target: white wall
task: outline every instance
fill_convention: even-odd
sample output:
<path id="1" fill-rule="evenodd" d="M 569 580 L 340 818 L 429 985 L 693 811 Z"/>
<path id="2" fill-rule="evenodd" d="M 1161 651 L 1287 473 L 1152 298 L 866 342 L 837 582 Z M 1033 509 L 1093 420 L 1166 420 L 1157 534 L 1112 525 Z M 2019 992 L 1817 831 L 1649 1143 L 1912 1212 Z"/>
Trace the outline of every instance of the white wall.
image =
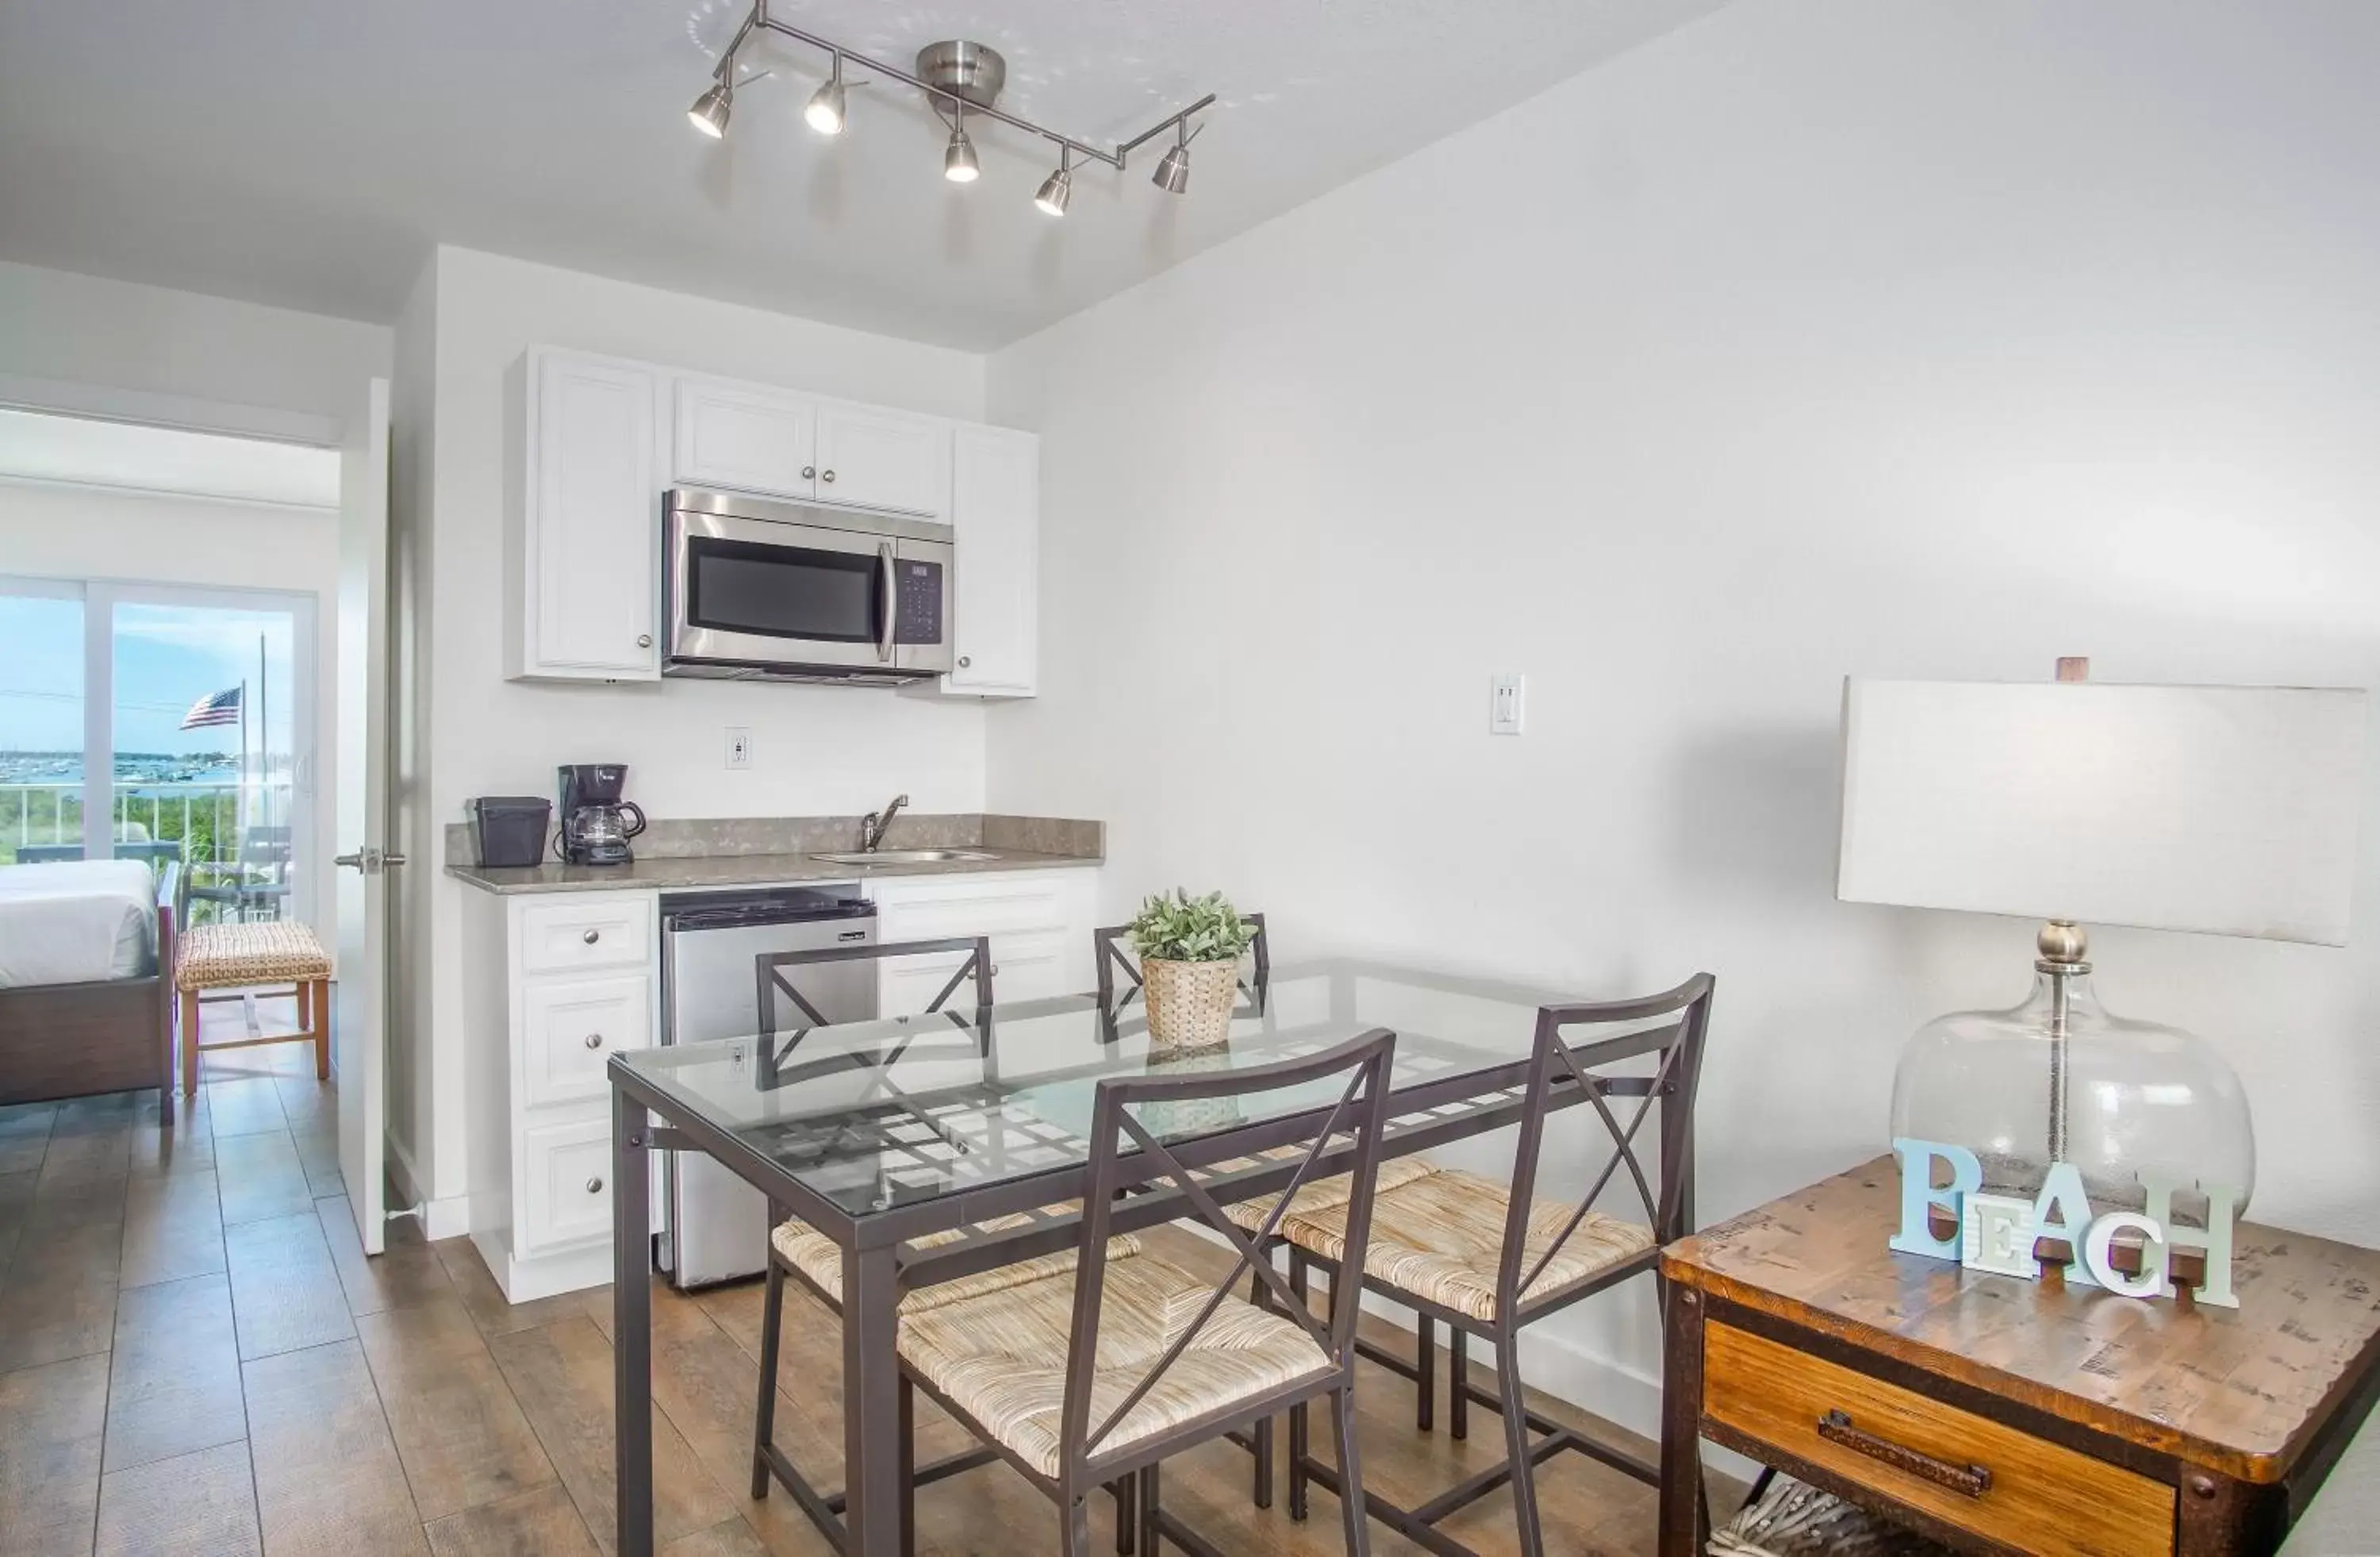
<path id="1" fill-rule="evenodd" d="M 425 820 L 433 834 L 416 845 L 436 860 L 435 830 L 464 818 L 465 800 L 479 794 L 552 794 L 557 763 L 617 760 L 629 764 L 628 794 L 656 817 L 861 812 L 905 790 L 919 811 L 978 809 L 983 798 L 983 711 L 970 702 L 943 703 L 869 689 L 674 680 L 656 685 L 578 686 L 505 682 L 502 677 L 501 529 L 505 503 L 505 376 L 531 343 L 579 348 L 947 416 L 981 418 L 983 358 L 448 247 L 436 255 L 432 538 L 429 550 L 429 772 Z M 428 979 L 436 1055 L 431 1177 L 439 1198 L 463 1193 L 462 1024 L 456 883 L 431 871 L 430 879 L 431 956 L 414 974 Z M 731 773 L 723 766 L 723 730 L 732 724 L 752 730 L 752 767 Z"/>
<path id="2" fill-rule="evenodd" d="M 389 373 L 393 333 L 385 326 L 11 263 L 0 263 L 0 375 L 297 412 L 337 421 L 353 413 L 364 380 Z"/>
<path id="3" fill-rule="evenodd" d="M 1281 958 L 1341 947 L 1554 981 L 1588 996 L 1659 989 L 1700 967 L 1719 977 L 1701 1126 L 1702 1210 L 1720 1217 L 1883 1150 L 1891 1067 L 1909 1031 L 1941 1009 L 2016 1002 L 2029 980 L 2031 925 L 1833 903 L 1838 698 L 1844 674 L 2046 678 L 2058 654 L 2090 654 L 2102 679 L 2380 684 L 2380 129 L 2365 66 L 2380 48 L 2380 10 L 2345 0 L 2291 4 L 1742 0 L 1717 15 L 1340 190 L 992 358 L 992 418 L 1043 432 L 1042 697 L 990 717 L 991 805 L 1108 820 L 1110 912 L 1146 889 L 1220 885 L 1269 913 Z M 2350 952 L 2108 931 L 2095 937 L 2109 1004 L 2204 1030 L 2244 1073 L 2262 1136 L 2261 1217 L 2380 1243 L 2380 894 L 2365 886 Z M 1568 1344 L 1650 1379 L 1658 1358 L 1649 1298 L 1569 1321 Z M 1528 734 L 1487 735 L 1489 675 L 1528 673 Z M 2364 881 L 2380 862 L 2380 817 L 2366 813 Z"/>
<path id="4" fill-rule="evenodd" d="M 314 602 L 312 866 L 309 893 L 311 920 L 328 931 L 333 894 L 336 768 L 336 591 L 338 526 L 335 512 L 0 479 L 0 572 L 34 577 L 280 591 L 310 597 Z"/>

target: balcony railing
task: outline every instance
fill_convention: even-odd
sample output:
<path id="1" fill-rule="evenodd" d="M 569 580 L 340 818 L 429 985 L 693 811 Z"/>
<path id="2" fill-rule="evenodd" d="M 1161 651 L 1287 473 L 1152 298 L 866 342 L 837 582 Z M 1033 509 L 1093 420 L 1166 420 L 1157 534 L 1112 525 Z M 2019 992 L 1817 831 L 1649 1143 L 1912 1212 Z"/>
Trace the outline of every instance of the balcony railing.
<path id="1" fill-rule="evenodd" d="M 242 859 L 240 783 L 210 784 L 128 783 L 119 787 L 113 799 L 114 836 L 119 841 L 180 842 L 186 864 L 236 869 Z M 0 863 L 12 861 L 20 849 L 81 845 L 84 833 L 83 785 L 77 783 L 0 784 Z M 249 783 L 248 825 L 286 826 L 292 814 L 293 792 L 287 779 Z"/>

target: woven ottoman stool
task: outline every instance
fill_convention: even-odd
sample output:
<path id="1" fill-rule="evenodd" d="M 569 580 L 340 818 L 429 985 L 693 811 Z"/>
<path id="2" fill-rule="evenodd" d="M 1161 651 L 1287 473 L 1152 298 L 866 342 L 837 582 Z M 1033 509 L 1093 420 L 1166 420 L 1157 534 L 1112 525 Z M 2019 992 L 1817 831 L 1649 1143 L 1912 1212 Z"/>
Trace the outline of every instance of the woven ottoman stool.
<path id="1" fill-rule="evenodd" d="M 225 1049 L 308 1040 L 315 1045 L 318 1080 L 329 1078 L 329 982 L 332 961 L 310 929 L 298 921 L 212 923 L 191 928 L 180 938 L 174 980 L 180 996 L 180 1033 L 183 1093 L 195 1098 L 199 1078 L 201 1004 L 240 998 L 259 988 L 290 987 L 296 998 L 299 1032 L 218 1042 L 211 1048 Z M 207 996 L 204 991 L 243 991 L 239 995 Z"/>

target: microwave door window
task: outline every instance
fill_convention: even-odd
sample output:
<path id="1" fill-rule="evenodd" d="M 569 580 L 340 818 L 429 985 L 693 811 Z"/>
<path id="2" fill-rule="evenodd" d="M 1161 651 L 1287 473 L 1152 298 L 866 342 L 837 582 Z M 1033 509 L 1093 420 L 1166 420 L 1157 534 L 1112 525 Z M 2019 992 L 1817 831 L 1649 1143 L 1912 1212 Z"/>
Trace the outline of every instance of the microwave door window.
<path id="1" fill-rule="evenodd" d="M 691 626 L 724 632 L 794 639 L 863 644 L 879 641 L 880 601 L 878 564 L 875 556 L 698 537 L 689 541 L 686 616 Z"/>

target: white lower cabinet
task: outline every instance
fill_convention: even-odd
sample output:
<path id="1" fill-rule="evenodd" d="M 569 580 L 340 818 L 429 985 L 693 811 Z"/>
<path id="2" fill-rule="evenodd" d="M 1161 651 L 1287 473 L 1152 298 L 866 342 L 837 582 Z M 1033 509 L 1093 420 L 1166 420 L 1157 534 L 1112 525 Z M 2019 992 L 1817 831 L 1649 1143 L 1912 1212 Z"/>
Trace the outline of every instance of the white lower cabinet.
<path id="1" fill-rule="evenodd" d="M 539 895 L 465 894 L 465 986 L 469 1018 L 467 1069 L 472 1237 L 499 1284 L 514 1303 L 610 1281 L 612 1159 L 607 1063 L 612 1054 L 650 1046 L 659 1035 L 655 893 L 581 893 Z"/>
<path id="2" fill-rule="evenodd" d="M 660 1041 L 658 894 L 649 891 L 500 895 L 475 891 L 463 893 L 463 968 L 471 1235 L 490 1271 L 512 1303 L 601 1284 L 612 1280 L 609 1056 Z M 1086 991 L 1095 983 L 1091 940 L 1097 906 L 1097 871 L 1089 868 L 876 879 L 862 889 L 878 908 L 880 943 L 984 936 L 990 940 L 995 997 L 1005 1004 Z M 965 955 L 962 951 L 884 959 L 878 966 L 880 1008 L 886 1016 L 922 1013 Z"/>
<path id="3" fill-rule="evenodd" d="M 1096 874 L 1087 869 L 882 879 L 867 883 L 867 894 L 879 908 L 878 937 L 881 944 L 986 935 L 990 941 L 995 998 L 1002 1003 L 1088 990 L 1094 982 L 1091 941 L 1096 906 Z M 879 964 L 879 1004 L 884 1016 L 915 1015 L 923 1012 L 966 955 L 961 951 L 888 959 Z"/>

